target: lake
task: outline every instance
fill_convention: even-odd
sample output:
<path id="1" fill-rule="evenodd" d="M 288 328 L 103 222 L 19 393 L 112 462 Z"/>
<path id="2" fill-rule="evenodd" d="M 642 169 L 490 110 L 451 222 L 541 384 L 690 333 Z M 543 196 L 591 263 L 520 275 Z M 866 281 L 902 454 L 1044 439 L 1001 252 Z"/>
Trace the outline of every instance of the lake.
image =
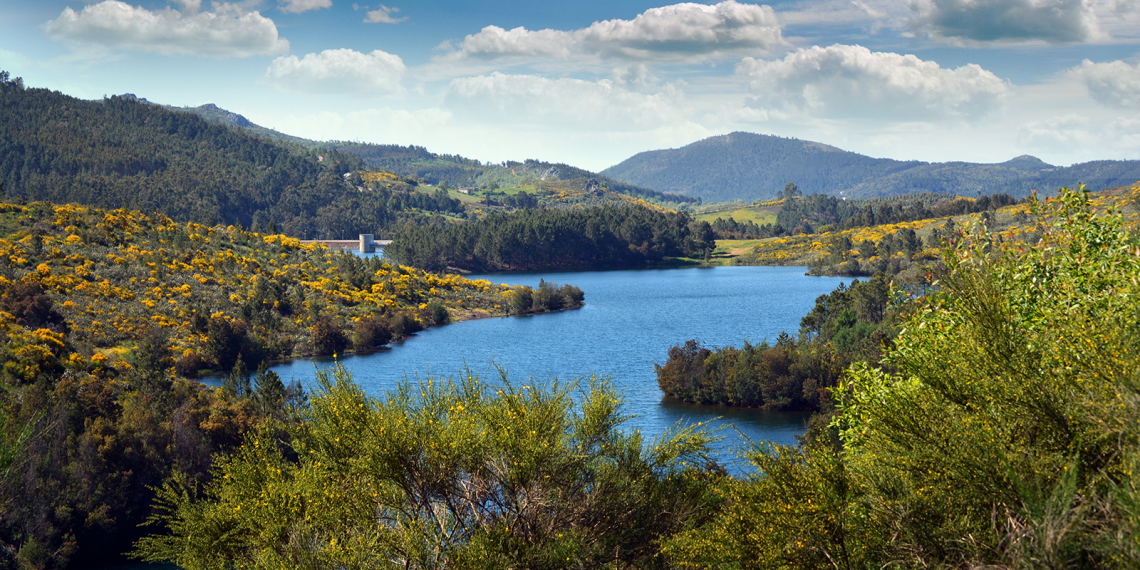
<path id="1" fill-rule="evenodd" d="M 795 335 L 801 318 L 814 307 L 814 300 L 844 282 L 844 278 L 804 276 L 804 267 L 715 267 L 677 269 L 474 275 L 470 278 L 537 287 L 540 280 L 574 284 L 584 290 L 586 305 L 581 309 L 550 314 L 474 320 L 429 329 L 379 352 L 340 359 L 367 393 L 382 395 L 404 378 L 458 374 L 465 366 L 479 373 L 497 376 L 496 365 L 507 370 L 512 381 L 548 382 L 551 378 L 569 379 L 592 375 L 609 376 L 625 396 L 626 412 L 637 416 L 626 425 L 653 437 L 677 423 L 717 422 L 726 438 L 717 448 L 717 460 L 736 473 L 748 470 L 735 456 L 735 448 L 747 439 L 792 444 L 803 431 L 808 414 L 692 405 L 664 398 L 655 381 L 654 363 L 665 364 L 668 348 L 694 338 L 710 347 L 774 341 L 782 330 Z M 313 381 L 315 366 L 329 366 L 330 360 L 296 360 L 272 367 L 286 383 L 298 378 L 306 386 Z"/>

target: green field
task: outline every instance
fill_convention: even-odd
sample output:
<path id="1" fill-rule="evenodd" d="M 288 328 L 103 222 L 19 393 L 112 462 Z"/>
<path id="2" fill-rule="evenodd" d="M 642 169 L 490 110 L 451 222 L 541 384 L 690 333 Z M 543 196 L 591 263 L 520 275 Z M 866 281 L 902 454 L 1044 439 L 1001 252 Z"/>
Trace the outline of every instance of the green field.
<path id="1" fill-rule="evenodd" d="M 779 207 L 763 207 L 755 206 L 753 207 L 746 207 L 729 210 L 716 211 L 701 213 L 694 215 L 695 220 L 706 221 L 710 223 L 719 218 L 727 219 L 731 217 L 738 222 L 742 222 L 751 221 L 758 225 L 771 224 L 776 224 L 776 211 Z"/>

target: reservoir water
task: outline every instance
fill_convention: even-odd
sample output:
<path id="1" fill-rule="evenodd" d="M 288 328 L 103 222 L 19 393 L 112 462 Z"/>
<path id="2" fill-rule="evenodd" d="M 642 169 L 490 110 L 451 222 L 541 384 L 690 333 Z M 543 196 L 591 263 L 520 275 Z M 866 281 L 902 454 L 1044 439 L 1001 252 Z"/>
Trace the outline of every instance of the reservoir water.
<path id="1" fill-rule="evenodd" d="M 497 375 L 496 366 L 506 369 L 513 382 L 576 378 L 591 375 L 609 376 L 625 397 L 626 412 L 638 416 L 625 425 L 652 438 L 676 424 L 716 421 L 726 439 L 717 448 L 717 460 L 737 472 L 745 468 L 735 457 L 735 448 L 747 439 L 792 444 L 804 430 L 807 414 L 692 405 L 664 398 L 655 381 L 654 363 L 665 364 L 669 347 L 695 338 L 710 347 L 774 341 L 782 330 L 795 335 L 801 317 L 813 308 L 815 298 L 836 288 L 843 278 L 805 276 L 803 267 L 717 267 L 707 268 L 482 275 L 468 277 L 537 287 L 540 279 L 576 285 L 585 292 L 586 305 L 581 309 L 541 315 L 473 320 L 429 329 L 379 352 L 340 360 L 369 394 L 382 395 L 404 378 L 456 375 L 466 366 L 478 373 Z M 328 366 L 332 361 L 297 360 L 272 367 L 286 383 L 294 379 L 310 385 L 316 366 Z"/>

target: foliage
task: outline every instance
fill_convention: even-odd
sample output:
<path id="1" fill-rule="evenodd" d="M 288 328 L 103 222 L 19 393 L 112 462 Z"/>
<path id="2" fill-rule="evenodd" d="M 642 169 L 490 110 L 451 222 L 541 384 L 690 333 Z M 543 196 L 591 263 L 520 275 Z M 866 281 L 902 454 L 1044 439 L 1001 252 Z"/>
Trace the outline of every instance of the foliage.
<path id="1" fill-rule="evenodd" d="M 666 549 L 682 566 L 836 568 L 886 567 L 1133 568 L 1140 562 L 1139 499 L 1134 473 L 1140 449 L 1136 418 L 1140 416 L 1140 323 L 1135 307 L 1140 279 L 1140 249 L 1117 211 L 1100 209 L 1083 188 L 1031 206 L 1045 228 L 1037 244 L 1002 241 L 979 226 L 945 251 L 946 273 L 913 311 L 881 367 L 855 364 L 836 393 L 839 414 L 830 428 L 839 438 L 817 437 L 805 449 L 753 454 L 760 471 L 729 496 L 726 508 L 713 524 L 679 535 Z"/>
<path id="2" fill-rule="evenodd" d="M 232 227 L 210 227 L 127 210 L 102 211 L 81 206 L 36 203 L 0 206 L 0 430 L 0 568 L 64 568 L 70 563 L 89 564 L 120 554 L 140 533 L 135 527 L 149 514 L 153 488 L 178 469 L 189 482 L 208 480 L 213 455 L 238 445 L 248 430 L 267 421 L 284 422 L 305 399 L 298 385 L 286 387 L 272 371 L 249 372 L 268 359 L 345 350 L 349 330 L 363 351 L 445 320 L 508 314 L 512 294 L 532 291 L 436 274 L 326 250 L 282 235 L 263 235 Z M 220 391 L 175 376 L 194 376 L 204 367 L 230 372 Z"/>
<path id="3" fill-rule="evenodd" d="M 834 291 L 818 298 L 812 311 L 802 319 L 799 343 L 783 332 L 774 347 L 765 342 L 755 346 L 746 341 L 742 347 L 704 348 L 694 339 L 670 348 L 666 365 L 655 365 L 658 385 L 665 394 L 693 403 L 763 408 L 770 410 L 795 410 L 826 411 L 830 409 L 829 391 L 836 387 L 843 372 L 851 363 L 864 361 L 877 362 L 882 351 L 897 333 L 888 305 L 889 288 L 885 276 L 881 273 L 864 283 L 855 280 L 849 288 L 842 284 Z"/>
<path id="4" fill-rule="evenodd" d="M 150 522 L 170 531 L 140 540 L 136 553 L 143 560 L 172 562 L 188 570 L 223 567 L 283 568 L 592 567 L 608 565 L 660 567 L 659 541 L 674 532 L 699 525 L 709 511 L 715 476 L 701 469 L 711 436 L 697 427 L 675 429 L 649 442 L 637 432 L 620 431 L 622 401 L 605 379 L 542 386 L 513 384 L 503 372 L 499 382 L 471 376 L 406 383 L 384 398 L 367 397 L 340 365 L 318 373 L 318 388 L 302 421 L 282 430 L 262 430 L 250 435 L 241 448 L 217 462 L 214 479 L 202 488 L 180 476 L 168 481 L 159 493 L 161 511 Z"/>
<path id="5" fill-rule="evenodd" d="M 531 209 L 490 215 L 477 221 L 437 228 L 414 228 L 402 232 L 387 249 L 388 255 L 406 264 L 433 270 L 453 268 L 475 271 L 527 270 L 581 266 L 638 266 L 670 256 L 699 256 L 714 246 L 715 240 L 707 222 L 691 222 L 686 214 L 662 212 L 635 206 L 607 206 L 578 210 Z"/>

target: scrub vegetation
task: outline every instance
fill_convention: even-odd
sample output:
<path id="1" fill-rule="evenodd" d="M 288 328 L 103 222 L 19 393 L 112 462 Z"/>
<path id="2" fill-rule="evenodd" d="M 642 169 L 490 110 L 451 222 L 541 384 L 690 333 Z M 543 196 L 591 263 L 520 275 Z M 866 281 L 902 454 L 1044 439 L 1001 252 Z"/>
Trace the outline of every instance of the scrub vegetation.
<path id="1" fill-rule="evenodd" d="M 149 515 L 153 490 L 176 469 L 190 482 L 208 482 L 214 454 L 235 448 L 253 428 L 286 417 L 306 400 L 300 385 L 288 386 L 259 366 L 272 359 L 368 351 L 432 325 L 485 316 L 541 312 L 581 306 L 585 295 L 573 285 L 542 284 L 537 289 L 496 285 L 331 251 L 281 234 L 263 235 L 238 228 L 174 222 L 165 216 L 39 202 L 28 204 L 0 204 L 0 436 L 0 568 L 58 568 L 95 561 L 124 552 L 141 533 L 137 527 Z M 226 375 L 222 389 L 212 389 L 190 379 L 207 369 Z"/>
<path id="2" fill-rule="evenodd" d="M 879 360 L 852 363 L 827 395 L 832 408 L 795 447 L 759 445 L 747 453 L 757 470 L 735 478 L 704 459 L 711 436 L 702 426 L 675 430 L 652 442 L 621 428 L 620 399 L 600 380 L 542 387 L 468 376 L 407 384 L 383 399 L 367 397 L 339 367 L 323 374 L 320 389 L 299 416 L 250 433 L 241 448 L 218 459 L 212 481 L 199 485 L 177 476 L 165 482 L 153 521 L 159 531 L 138 543 L 136 554 L 144 559 L 174 561 L 186 567 L 494 567 L 854 568 L 911 567 L 968 568 L 1134 568 L 1140 561 L 1140 493 L 1133 473 L 1140 465 L 1140 377 L 1140 322 L 1134 309 L 1140 275 L 1140 247 L 1116 211 L 1098 208 L 1084 191 L 1063 191 L 1058 198 L 1027 204 L 1043 229 L 1037 243 L 1003 240 L 980 225 L 971 227 L 943 251 L 945 267 L 926 294 L 909 296 L 897 309 L 900 332 Z M 810 318 L 827 330 L 829 318 Z"/>

